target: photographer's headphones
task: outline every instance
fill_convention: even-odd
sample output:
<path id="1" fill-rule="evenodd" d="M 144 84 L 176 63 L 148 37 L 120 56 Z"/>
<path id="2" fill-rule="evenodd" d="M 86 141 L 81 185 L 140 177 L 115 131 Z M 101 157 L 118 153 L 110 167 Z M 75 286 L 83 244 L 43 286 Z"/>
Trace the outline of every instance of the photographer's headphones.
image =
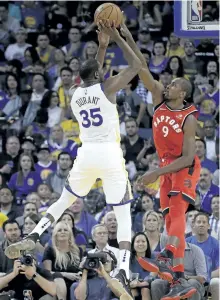
<path id="1" fill-rule="evenodd" d="M 104 253 L 108 254 L 111 258 L 112 259 L 111 264 L 111 268 L 112 272 L 117 266 L 117 262 L 118 264 L 117 259 L 115 255 L 111 250 L 106 250 L 108 251 L 101 251 Z"/>

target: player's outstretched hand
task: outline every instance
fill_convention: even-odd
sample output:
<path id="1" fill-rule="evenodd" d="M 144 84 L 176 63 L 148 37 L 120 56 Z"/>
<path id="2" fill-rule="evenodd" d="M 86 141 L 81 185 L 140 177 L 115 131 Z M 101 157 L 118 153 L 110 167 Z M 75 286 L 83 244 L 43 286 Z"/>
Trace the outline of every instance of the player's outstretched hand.
<path id="1" fill-rule="evenodd" d="M 98 36 L 99 46 L 105 48 L 107 48 L 109 43 L 110 36 L 105 33 L 102 31 L 96 30 L 96 32 Z"/>
<path id="2" fill-rule="evenodd" d="M 109 20 L 102 21 L 101 19 L 98 23 L 98 28 L 100 32 L 104 32 L 104 33 L 109 36 L 114 40 L 118 40 L 116 39 L 120 38 L 120 35 L 118 31 L 115 26 L 115 22 L 113 20 L 112 24 Z"/>
<path id="3" fill-rule="evenodd" d="M 132 36 L 131 33 L 127 27 L 125 23 L 124 11 L 123 13 L 122 11 L 123 16 L 121 25 L 120 26 L 120 31 L 123 37 L 128 38 Z"/>
<path id="4" fill-rule="evenodd" d="M 151 183 L 153 183 L 158 179 L 159 175 L 158 171 L 156 170 L 154 171 L 148 172 L 146 173 L 138 179 L 138 185 L 142 186 L 142 187 L 147 185 Z"/>

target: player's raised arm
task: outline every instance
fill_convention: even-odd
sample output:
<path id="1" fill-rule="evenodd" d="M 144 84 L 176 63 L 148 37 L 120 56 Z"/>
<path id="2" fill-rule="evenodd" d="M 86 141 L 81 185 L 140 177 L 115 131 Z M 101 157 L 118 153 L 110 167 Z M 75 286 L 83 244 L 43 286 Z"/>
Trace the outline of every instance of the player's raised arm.
<path id="1" fill-rule="evenodd" d="M 108 46 L 109 42 L 109 37 L 110 39 L 109 35 L 106 34 L 102 31 L 97 30 L 96 32 L 97 32 L 99 44 L 99 47 L 95 58 L 96 58 L 97 61 L 99 61 L 100 65 L 103 67 L 105 56 L 106 50 Z"/>
<path id="2" fill-rule="evenodd" d="M 118 31 L 115 27 L 116 26 L 110 24 L 108 20 L 104 24 L 101 20 L 99 23 L 99 30 L 110 36 L 117 44 L 122 50 L 125 58 L 128 61 L 129 67 L 121 71 L 118 75 L 108 78 L 104 83 L 104 89 L 106 96 L 110 96 L 114 94 L 118 91 L 126 86 L 136 74 L 140 71 L 141 67 L 141 63 L 140 59 L 139 59 L 128 45 L 125 40 L 121 37 Z"/>
<path id="3" fill-rule="evenodd" d="M 145 59 L 140 50 L 136 44 L 129 30 L 123 21 L 121 25 L 121 32 L 124 37 L 125 37 L 128 44 L 132 49 L 135 53 L 137 57 L 141 60 L 142 66 L 142 67 L 138 74 L 140 78 L 143 82 L 145 87 L 152 93 L 153 97 L 153 102 L 154 106 L 158 105 L 162 100 L 162 94 L 164 90 L 164 88 L 162 84 L 155 80 L 154 79 L 149 70 Z"/>

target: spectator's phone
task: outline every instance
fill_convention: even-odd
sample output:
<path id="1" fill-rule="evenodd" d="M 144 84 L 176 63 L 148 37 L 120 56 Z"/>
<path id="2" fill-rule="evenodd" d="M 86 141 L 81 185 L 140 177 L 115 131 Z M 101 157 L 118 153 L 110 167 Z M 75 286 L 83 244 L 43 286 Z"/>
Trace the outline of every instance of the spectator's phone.
<path id="1" fill-rule="evenodd" d="M 212 79 L 210 79 L 209 82 L 210 85 L 214 87 L 214 80 Z"/>

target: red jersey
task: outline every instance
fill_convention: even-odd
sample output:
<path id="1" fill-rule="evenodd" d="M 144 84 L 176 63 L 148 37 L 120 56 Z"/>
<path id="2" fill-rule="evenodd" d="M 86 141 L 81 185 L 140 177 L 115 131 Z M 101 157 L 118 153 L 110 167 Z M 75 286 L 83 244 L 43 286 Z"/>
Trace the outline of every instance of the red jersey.
<path id="1" fill-rule="evenodd" d="M 175 159 L 181 156 L 182 152 L 183 142 L 184 136 L 183 129 L 184 123 L 188 115 L 193 114 L 197 119 L 198 115 L 198 112 L 194 105 L 190 104 L 186 104 L 182 109 L 177 110 L 173 110 L 168 107 L 165 102 L 163 102 L 157 106 L 154 113 L 153 120 L 153 133 L 154 141 L 158 155 L 159 155 L 160 159 L 165 158 Z"/>

